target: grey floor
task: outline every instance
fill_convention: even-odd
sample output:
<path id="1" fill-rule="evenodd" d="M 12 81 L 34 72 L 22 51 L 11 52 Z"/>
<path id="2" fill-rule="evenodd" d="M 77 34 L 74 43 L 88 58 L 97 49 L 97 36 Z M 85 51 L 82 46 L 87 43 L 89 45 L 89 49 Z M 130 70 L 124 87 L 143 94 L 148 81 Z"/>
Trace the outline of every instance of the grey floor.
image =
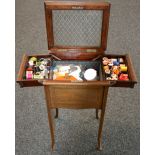
<path id="1" fill-rule="evenodd" d="M 60 154 L 64 155 L 69 154 L 91 154 L 114 155 L 139 155 L 139 113 L 139 83 L 133 89 L 127 88 L 110 88 L 107 105 L 104 125 L 103 138 L 102 136 L 104 149 L 100 152 L 96 151 L 98 125 L 99 121 L 95 119 L 95 110 L 60 110 L 60 118 L 56 120 L 56 151 L 51 152 L 50 145 L 50 135 L 46 110 L 43 88 L 39 87 L 33 88 L 20 88 L 16 83 L 16 155 L 41 155 Z M 139 24 L 140 20 L 139 13 L 139 0 L 110 0 L 112 5 L 111 12 L 109 32 L 107 52 L 110 53 L 116 53 L 121 54 L 130 53 L 137 76 L 139 81 L 139 70 L 140 66 L 139 59 L 140 52 L 139 45 L 140 32 Z M 16 0 L 16 75 L 17 75 L 22 56 L 25 53 L 33 54 L 36 53 L 47 53 L 47 46 L 44 13 L 44 6 L 42 0 Z"/>

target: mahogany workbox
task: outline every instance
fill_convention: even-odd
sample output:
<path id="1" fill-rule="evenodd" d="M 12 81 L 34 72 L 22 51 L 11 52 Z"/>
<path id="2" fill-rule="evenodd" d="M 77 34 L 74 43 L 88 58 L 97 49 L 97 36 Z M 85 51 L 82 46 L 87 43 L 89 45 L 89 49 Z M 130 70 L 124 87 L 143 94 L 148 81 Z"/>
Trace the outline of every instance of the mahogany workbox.
<path id="1" fill-rule="evenodd" d="M 92 108 L 96 109 L 96 118 L 98 118 L 98 109 L 101 109 L 101 114 L 98 135 L 98 149 L 101 149 L 101 139 L 103 122 L 109 86 L 110 87 L 126 87 L 133 88 L 137 81 L 133 65 L 129 54 L 123 55 L 119 55 L 113 51 L 114 54 L 105 53 L 107 46 L 110 11 L 111 4 L 100 0 L 93 1 L 95 0 L 62 1 L 58 0 L 54 1 L 49 0 L 44 2 L 45 12 L 45 18 L 47 34 L 47 40 L 49 52 L 42 55 L 28 55 L 24 54 L 21 63 L 18 75 L 17 81 L 21 87 L 25 87 L 44 86 L 46 99 L 48 116 L 52 142 L 52 150 L 54 147 L 55 142 L 54 135 L 54 127 L 50 109 L 56 108 L 56 117 L 58 117 L 58 108 L 64 108 L 85 109 Z M 52 67 L 60 63 L 65 64 L 73 64 L 84 65 L 87 69 L 92 68 L 97 71 L 97 77 L 93 80 L 87 80 L 85 79 L 81 81 L 75 80 L 56 80 L 53 75 L 54 72 Z M 28 63 L 32 64 L 31 58 L 36 61 L 36 59 L 41 60 L 48 59 L 49 62 L 48 67 L 50 75 L 46 75 L 46 79 L 38 78 L 40 76 L 36 74 L 34 79 L 31 74 L 34 70 L 27 69 Z M 116 60 L 123 60 L 122 67 L 118 65 L 120 62 Z M 111 66 L 113 61 L 117 61 L 114 66 Z M 76 69 L 72 66 L 72 70 Z M 27 75 L 27 71 L 31 73 Z"/>
<path id="2" fill-rule="evenodd" d="M 26 65 L 30 57 L 34 56 L 38 58 L 47 58 L 47 57 L 51 58 L 51 61 L 55 60 L 82 61 L 93 61 L 95 60 L 102 61 L 101 59 L 104 57 L 113 58 L 117 58 L 121 57 L 124 58 L 126 64 L 128 69 L 129 80 L 125 81 L 120 80 L 116 80 L 112 87 L 129 87 L 133 88 L 135 83 L 137 82 L 136 76 L 130 56 L 129 54 L 123 55 L 117 55 L 117 53 L 113 54 L 105 54 L 106 49 L 107 45 L 108 32 L 110 11 L 110 3 L 99 1 L 75 1 L 77 2 L 69 1 L 45 1 L 44 6 L 45 4 L 45 14 L 47 35 L 48 47 L 49 53 L 42 55 L 28 55 L 24 54 L 20 67 L 17 80 L 21 87 L 25 87 L 42 86 L 42 84 L 38 80 L 40 79 L 25 79 L 24 76 L 26 68 Z M 101 83 L 107 79 L 102 77 L 97 81 L 92 81 L 96 84 Z M 60 81 L 65 82 L 71 83 L 74 81 Z M 102 62 L 100 72 L 102 72 Z M 91 83 L 86 81 L 84 82 Z M 99 73 L 104 74 L 105 73 Z"/>

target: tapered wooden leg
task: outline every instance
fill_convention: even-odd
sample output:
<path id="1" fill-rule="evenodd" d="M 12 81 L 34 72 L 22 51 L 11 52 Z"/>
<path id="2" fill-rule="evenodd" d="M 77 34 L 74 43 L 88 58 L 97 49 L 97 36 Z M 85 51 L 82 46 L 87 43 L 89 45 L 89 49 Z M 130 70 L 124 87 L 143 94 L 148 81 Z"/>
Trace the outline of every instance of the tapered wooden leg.
<path id="1" fill-rule="evenodd" d="M 56 113 L 55 118 L 58 118 L 58 108 L 56 108 Z"/>
<path id="2" fill-rule="evenodd" d="M 98 144 L 97 148 L 98 150 L 102 150 L 102 132 L 103 124 L 104 116 L 104 112 L 105 111 L 101 110 L 101 114 L 99 126 L 98 135 Z"/>
<path id="3" fill-rule="evenodd" d="M 50 99 L 50 91 L 48 86 L 44 86 L 46 101 L 47 106 L 48 120 L 50 129 L 51 137 L 51 146 L 53 151 L 54 149 L 55 142 L 54 133 L 54 125 L 52 111 L 50 107 L 51 100 Z"/>
<path id="4" fill-rule="evenodd" d="M 51 136 L 51 145 L 53 151 L 54 149 L 55 143 L 54 130 L 54 124 L 51 112 L 51 111 L 48 107 L 48 118 L 50 130 Z"/>
<path id="5" fill-rule="evenodd" d="M 96 119 L 99 119 L 98 114 L 98 109 L 96 109 Z"/>
<path id="6" fill-rule="evenodd" d="M 102 150 L 102 131 L 104 118 L 106 103 L 107 101 L 108 87 L 105 87 L 103 97 L 102 107 L 101 112 L 100 120 L 98 134 L 98 143 L 97 148 L 98 150 Z"/>
<path id="7" fill-rule="evenodd" d="M 51 104 L 50 99 L 50 91 L 48 86 L 44 86 L 46 100 L 47 106 L 48 119 L 49 123 L 51 138 L 51 146 L 53 151 L 54 149 L 55 144 L 54 129 L 54 124 L 52 112 L 50 104 Z"/>

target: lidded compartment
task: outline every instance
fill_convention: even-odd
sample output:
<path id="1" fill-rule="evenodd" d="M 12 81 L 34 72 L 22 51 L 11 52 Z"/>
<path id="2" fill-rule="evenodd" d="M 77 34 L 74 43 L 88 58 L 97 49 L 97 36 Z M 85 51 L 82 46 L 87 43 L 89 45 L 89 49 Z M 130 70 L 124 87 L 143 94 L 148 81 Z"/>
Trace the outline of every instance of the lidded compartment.
<path id="1" fill-rule="evenodd" d="M 59 61 L 53 61 L 52 72 L 52 80 L 59 81 L 77 82 L 82 82 L 93 81 L 97 82 L 98 81 L 102 81 L 103 79 L 103 77 L 101 67 L 101 62 L 99 61 L 91 61 L 69 60 L 71 61 L 66 60 L 63 60 Z"/>
<path id="2" fill-rule="evenodd" d="M 57 64 L 61 65 L 67 63 L 70 67 L 74 64 L 85 64 L 83 63 L 90 64 L 94 64 L 96 60 L 99 65 L 96 70 L 98 79 L 92 80 L 97 84 L 102 84 L 102 82 L 109 81 L 105 77 L 105 75 L 102 62 L 102 58 L 106 56 L 104 53 L 107 47 L 107 41 L 109 21 L 110 9 L 110 3 L 102 2 L 101 0 L 93 1 L 88 0 L 84 1 L 59 1 L 61 0 L 53 1 L 48 1 L 50 0 L 44 2 L 45 10 L 45 18 L 46 22 L 47 38 L 49 54 L 46 55 L 45 58 L 50 57 L 51 59 L 51 68 Z M 41 79 L 24 79 L 23 76 L 25 74 L 26 68 L 27 63 L 32 56 L 28 56 L 24 55 L 20 69 L 18 78 L 17 82 L 23 87 L 28 86 L 39 86 L 43 85 L 38 81 Z M 114 80 L 115 84 L 112 86 L 129 87 L 133 87 L 136 82 L 136 77 L 132 65 L 131 60 L 129 56 L 124 55 L 126 63 L 128 66 L 129 75 L 130 79 L 127 81 Z M 66 82 L 70 83 L 74 82 L 91 83 L 91 81 L 83 80 L 84 81 L 74 80 L 57 80 L 53 78 L 54 71 L 51 69 L 52 75 L 50 78 L 46 79 L 55 82 L 61 83 Z M 34 55 L 39 58 L 41 57 L 44 58 L 44 55 Z M 111 54 L 107 57 L 113 57 Z M 117 54 L 113 56 L 118 57 Z M 94 68 L 90 66 L 90 68 L 96 69 Z"/>

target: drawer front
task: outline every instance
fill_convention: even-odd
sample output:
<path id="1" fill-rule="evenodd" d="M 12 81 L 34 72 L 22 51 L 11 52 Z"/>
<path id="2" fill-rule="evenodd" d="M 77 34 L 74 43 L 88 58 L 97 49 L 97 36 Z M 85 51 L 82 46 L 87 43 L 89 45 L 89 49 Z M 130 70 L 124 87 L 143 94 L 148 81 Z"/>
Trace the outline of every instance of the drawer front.
<path id="1" fill-rule="evenodd" d="M 96 108 L 100 109 L 102 104 L 103 88 L 104 87 L 98 86 L 99 87 L 93 86 L 94 87 L 84 86 L 51 86 L 47 89 L 51 89 L 48 91 L 52 93 L 49 94 L 50 101 L 49 103 L 51 108 L 72 108 L 76 109 L 87 108 Z"/>

